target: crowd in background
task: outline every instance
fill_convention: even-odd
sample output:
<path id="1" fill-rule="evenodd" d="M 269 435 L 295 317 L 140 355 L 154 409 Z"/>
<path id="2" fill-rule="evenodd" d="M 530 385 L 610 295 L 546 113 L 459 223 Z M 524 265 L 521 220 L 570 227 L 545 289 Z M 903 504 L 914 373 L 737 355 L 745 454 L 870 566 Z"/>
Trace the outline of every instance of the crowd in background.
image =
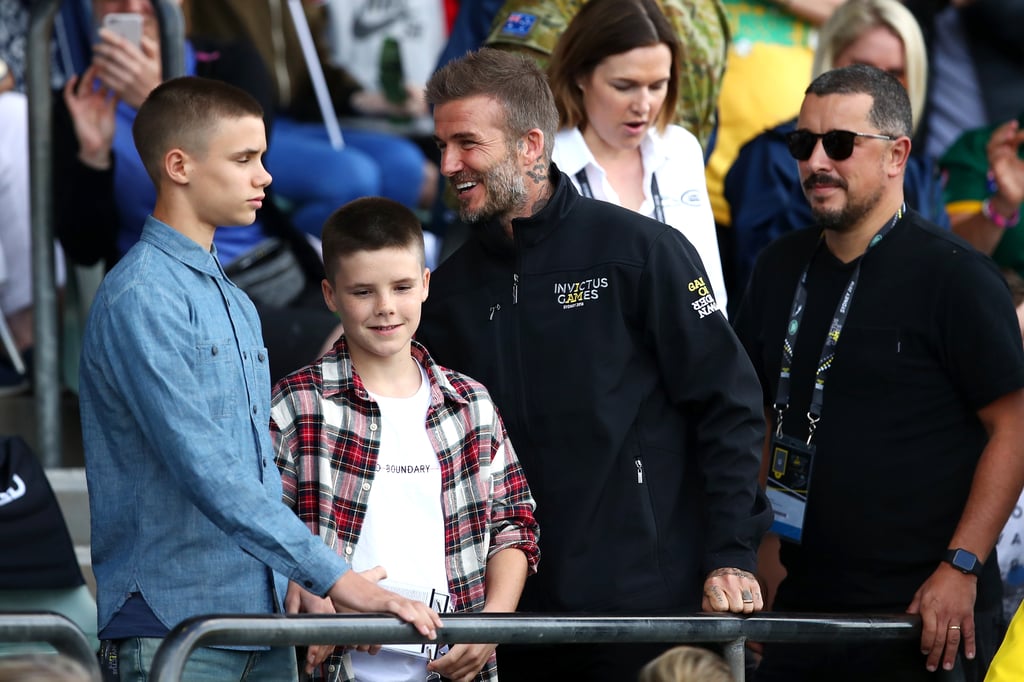
<path id="1" fill-rule="evenodd" d="M 969 244 L 1002 272 L 1024 331 L 1024 229 L 1018 226 L 1024 199 L 1024 85 L 1023 0 L 657 0 L 663 17 L 626 26 L 616 3 L 578 0 L 335 0 L 302 3 L 301 18 L 286 0 L 183 0 L 185 73 L 220 80 L 246 90 L 261 105 L 268 143 L 264 163 L 273 180 L 253 224 L 215 232 L 212 244 L 223 271 L 255 302 L 273 383 L 331 352 L 344 328 L 324 305 L 321 227 L 334 210 L 360 197 L 385 197 L 413 212 L 425 231 L 425 264 L 432 270 L 473 238 L 479 216 L 460 210 L 459 170 L 452 167 L 433 125 L 427 86 L 443 67 L 484 46 L 526 55 L 545 70 L 558 112 L 557 131 L 545 152 L 578 192 L 669 225 L 685 237 L 707 277 L 692 280 L 707 293 L 693 308 L 732 320 L 754 362 L 765 334 L 754 319 L 769 307 L 770 278 L 753 280 L 765 249 L 778 259 L 779 244 L 820 219 L 805 195 L 812 190 L 801 172 L 819 142 L 805 156 L 798 150 L 808 85 L 833 69 L 867 64 L 888 73 L 905 88 L 912 116 L 907 157 L 898 191 L 907 209 Z M 157 195 L 131 134 L 139 107 L 163 79 L 158 19 L 150 0 L 63 0 L 55 29 L 49 82 L 53 96 L 53 213 L 59 289 L 82 267 L 113 268 L 138 242 Z M 29 0 L 0 0 L 0 303 L 5 334 L 0 354 L 0 398 L 32 390 L 33 326 L 26 65 Z M 1004 629 L 1024 597 L 1024 496 L 1019 498 L 996 544 L 1003 587 L 999 627 Z M 779 538 L 772 532 L 761 548 L 759 569 L 768 608 L 786 572 L 778 558 Z M 106 26 L 103 18 L 116 13 L 142 14 L 141 34 L 134 41 Z M 837 141 L 818 134 L 828 159 L 845 160 Z M 440 346 L 458 343 L 428 324 Z M 492 393 L 519 398 L 496 378 Z M 756 365 L 770 406 L 768 371 Z M 80 590 L 80 575 L 57 587 Z"/>

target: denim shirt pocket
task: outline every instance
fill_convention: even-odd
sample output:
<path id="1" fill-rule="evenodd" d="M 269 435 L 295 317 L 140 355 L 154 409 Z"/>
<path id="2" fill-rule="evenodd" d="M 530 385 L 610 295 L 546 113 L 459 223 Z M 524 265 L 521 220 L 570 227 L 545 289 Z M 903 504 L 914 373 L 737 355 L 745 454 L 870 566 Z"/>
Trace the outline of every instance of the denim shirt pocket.
<path id="1" fill-rule="evenodd" d="M 199 341 L 196 348 L 195 377 L 197 385 L 202 388 L 208 407 L 211 418 L 215 420 L 222 420 L 231 415 L 232 400 L 243 400 L 243 396 L 237 395 L 234 390 L 238 385 L 240 367 L 235 344 L 231 338 Z"/>
<path id="2" fill-rule="evenodd" d="M 256 396 L 269 396 L 271 391 L 270 378 L 269 355 L 266 347 L 256 346 L 250 346 L 243 354 L 243 362 L 245 366 L 247 381 L 251 392 Z M 269 420 L 269 412 L 265 415 Z"/>

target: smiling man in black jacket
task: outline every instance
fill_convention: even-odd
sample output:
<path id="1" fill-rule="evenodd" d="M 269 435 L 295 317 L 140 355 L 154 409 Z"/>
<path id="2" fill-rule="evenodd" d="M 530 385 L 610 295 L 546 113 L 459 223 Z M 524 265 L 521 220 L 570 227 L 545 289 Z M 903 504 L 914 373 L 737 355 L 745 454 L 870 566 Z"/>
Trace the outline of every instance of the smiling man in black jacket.
<path id="1" fill-rule="evenodd" d="M 536 612 L 683 614 L 699 610 L 751 613 L 764 605 L 754 573 L 758 544 L 771 519 L 757 480 L 764 427 L 758 378 L 724 316 L 718 312 L 699 257 L 678 230 L 614 205 L 581 197 L 549 160 L 558 116 L 543 73 L 522 56 L 486 49 L 450 63 L 431 78 L 426 95 L 435 108 L 435 139 L 442 153 L 442 168 L 458 198 L 462 220 L 472 224 L 473 236 L 435 272 L 418 337 L 443 362 L 486 383 L 502 411 L 538 503 L 543 559 L 539 574 L 528 582 L 519 609 Z M 665 646 L 499 647 L 503 680 L 632 680 L 643 663 Z"/>

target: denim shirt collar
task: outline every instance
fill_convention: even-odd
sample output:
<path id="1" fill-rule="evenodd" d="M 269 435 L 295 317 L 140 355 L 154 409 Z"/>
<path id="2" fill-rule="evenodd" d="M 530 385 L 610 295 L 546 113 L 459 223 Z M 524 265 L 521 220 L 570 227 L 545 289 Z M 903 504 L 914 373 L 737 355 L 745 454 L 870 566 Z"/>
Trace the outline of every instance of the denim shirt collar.
<path id="1" fill-rule="evenodd" d="M 201 245 L 165 223 L 150 215 L 146 219 L 140 240 L 149 243 L 164 252 L 170 257 L 181 262 L 189 267 L 215 278 L 227 279 L 216 256 L 216 245 L 212 246 L 210 252 L 203 249 Z"/>

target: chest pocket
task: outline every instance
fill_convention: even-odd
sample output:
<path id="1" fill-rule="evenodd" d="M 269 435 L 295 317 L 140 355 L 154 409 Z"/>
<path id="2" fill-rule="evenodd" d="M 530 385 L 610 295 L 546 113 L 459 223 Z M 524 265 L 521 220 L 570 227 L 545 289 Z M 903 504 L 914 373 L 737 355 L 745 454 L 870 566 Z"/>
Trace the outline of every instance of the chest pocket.
<path id="1" fill-rule="evenodd" d="M 853 395 L 868 397 L 876 397 L 891 385 L 901 358 L 901 346 L 900 331 L 895 328 L 848 328 L 843 330 L 837 350 L 832 376 L 825 386 L 828 394 L 828 384 L 834 378 L 836 386 Z"/>
<path id="2" fill-rule="evenodd" d="M 238 382 L 240 369 L 236 348 L 230 337 L 217 340 L 199 343 L 196 348 L 196 358 L 195 362 L 196 380 L 204 392 L 204 396 L 194 396 L 195 400 L 206 400 L 209 415 L 216 420 L 224 419 L 230 415 L 233 409 L 240 405 L 244 407 L 247 403 L 245 394 Z"/>

